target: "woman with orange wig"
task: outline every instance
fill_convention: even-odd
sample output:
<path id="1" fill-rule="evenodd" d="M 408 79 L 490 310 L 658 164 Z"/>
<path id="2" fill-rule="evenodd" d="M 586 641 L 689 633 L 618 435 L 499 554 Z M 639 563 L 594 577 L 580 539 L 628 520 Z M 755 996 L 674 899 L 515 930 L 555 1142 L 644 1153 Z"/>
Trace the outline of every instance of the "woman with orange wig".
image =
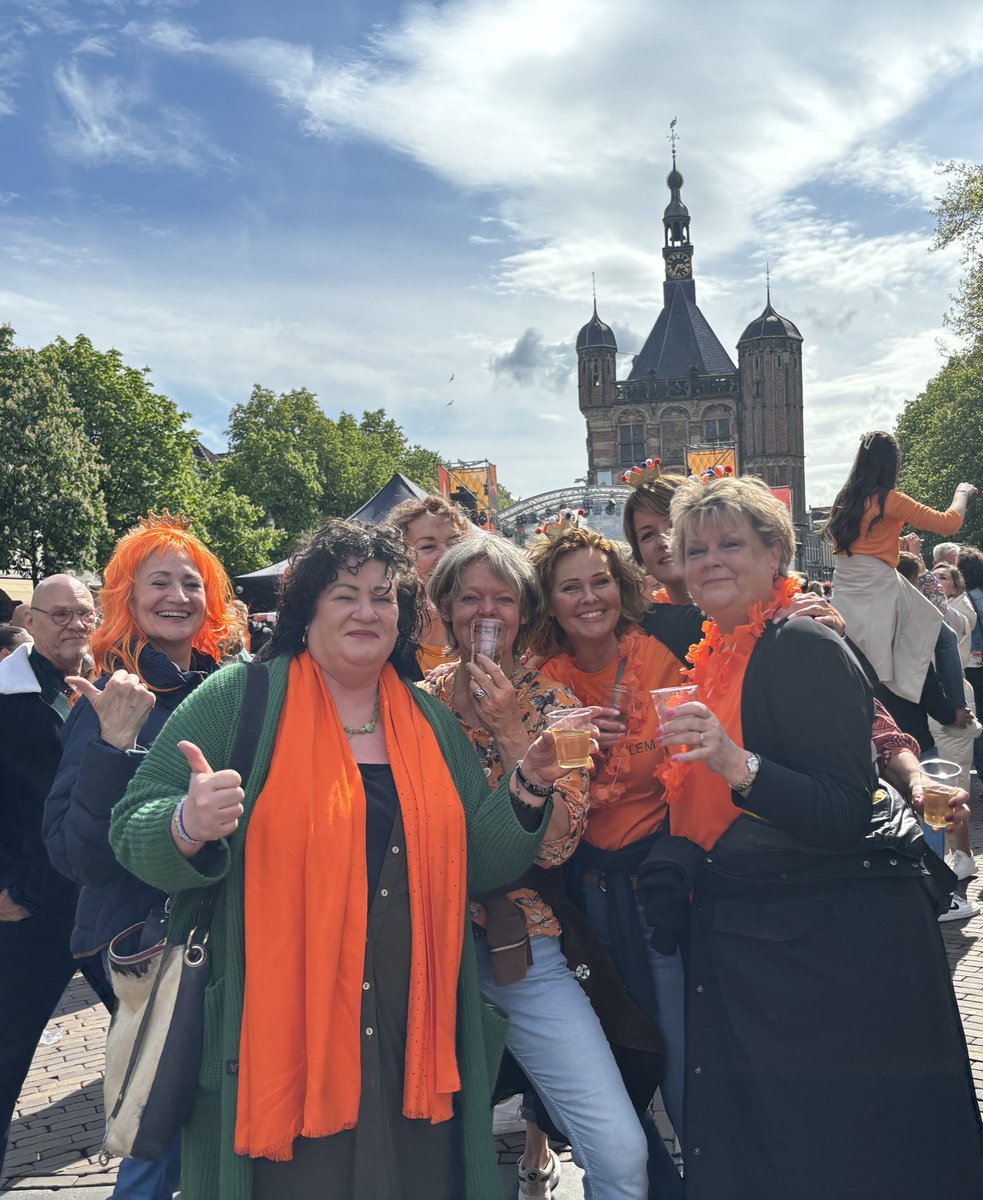
<path id="1" fill-rule="evenodd" d="M 81 695 L 62 731 L 63 756 L 45 807 L 43 833 L 54 867 L 81 886 L 70 948 L 78 958 L 105 950 L 112 938 L 163 905 L 165 896 L 126 871 L 116 860 L 108 840 L 110 816 L 150 746 L 171 713 L 219 664 L 224 646 L 243 637 L 242 618 L 234 609 L 230 580 L 220 562 L 188 528 L 189 523 L 166 512 L 149 516 L 120 539 L 106 568 L 101 596 L 102 621 L 90 640 L 96 680 L 68 679 Z M 158 1163 L 124 1159 L 113 1195 L 121 1200 L 169 1200 L 180 1182 L 178 1142 Z"/>

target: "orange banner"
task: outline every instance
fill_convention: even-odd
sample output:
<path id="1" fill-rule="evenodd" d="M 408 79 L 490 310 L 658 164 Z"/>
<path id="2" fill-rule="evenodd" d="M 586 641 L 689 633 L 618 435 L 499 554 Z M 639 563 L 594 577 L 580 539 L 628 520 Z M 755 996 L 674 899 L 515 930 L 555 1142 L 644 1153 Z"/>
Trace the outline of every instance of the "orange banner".
<path id="1" fill-rule="evenodd" d="M 708 469 L 718 466 L 725 468 L 731 467 L 731 474 L 736 475 L 736 465 L 735 452 L 733 448 L 717 450 L 691 450 L 687 452 L 687 457 L 690 473 L 698 476 Z"/>

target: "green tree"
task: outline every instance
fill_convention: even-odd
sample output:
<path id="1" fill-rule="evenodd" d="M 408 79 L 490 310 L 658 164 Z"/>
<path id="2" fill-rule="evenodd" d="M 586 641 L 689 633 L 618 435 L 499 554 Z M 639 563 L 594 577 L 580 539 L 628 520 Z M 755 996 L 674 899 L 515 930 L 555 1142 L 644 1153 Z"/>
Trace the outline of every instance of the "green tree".
<path id="1" fill-rule="evenodd" d="M 940 510 L 947 509 L 956 485 L 964 480 L 980 484 L 983 459 L 983 342 L 983 338 L 967 353 L 953 355 L 920 395 L 908 403 L 900 415 L 895 431 L 903 454 L 899 487 L 915 498 Z M 983 546 L 983 498 L 970 501 L 966 522 L 956 540 Z M 942 539 L 933 537 L 932 544 Z"/>
<path id="2" fill-rule="evenodd" d="M 359 507 L 387 483 L 395 471 L 400 471 L 425 490 L 436 491 L 440 456 L 418 445 L 410 445 L 401 427 L 381 409 L 364 412 L 360 422 L 347 412 L 341 413 L 336 424 L 337 433 L 326 472 L 322 506 L 325 513 L 345 516 Z"/>
<path id="3" fill-rule="evenodd" d="M 959 291 L 953 298 L 953 305 L 947 318 L 948 322 L 957 333 L 971 339 L 983 338 L 983 164 L 973 165 L 961 162 L 949 162 L 940 171 L 948 180 L 944 194 L 939 199 L 939 207 L 936 211 L 937 227 L 933 248 L 940 249 L 955 243 L 961 247 L 964 272 Z"/>
<path id="4" fill-rule="evenodd" d="M 272 518 L 280 533 L 274 552 L 281 555 L 298 532 L 318 524 L 321 517 L 326 464 L 337 430 L 317 405 L 315 396 L 304 388 L 277 396 L 272 390 L 255 385 L 249 400 L 233 407 L 228 424 L 229 454 L 223 465 L 223 477 L 233 488 L 261 509 L 265 518 Z"/>
<path id="5" fill-rule="evenodd" d="M 184 426 L 190 414 L 181 411 L 170 398 L 154 390 L 149 381 L 149 368 L 138 370 L 126 365 L 119 350 L 96 351 L 89 339 L 80 335 L 71 343 L 58 337 L 49 349 L 65 377 L 71 397 L 81 413 L 86 434 L 106 466 L 102 484 L 110 532 L 99 547 L 102 557 L 108 557 L 115 539 L 150 510 L 190 511 L 195 507 L 201 486 L 194 455 L 196 432 Z"/>
<path id="6" fill-rule="evenodd" d="M 282 536 L 281 531 L 267 525 L 264 510 L 230 486 L 225 477 L 224 463 L 218 463 L 203 479 L 199 497 L 194 506 L 195 531 L 223 563 L 230 576 L 234 577 L 269 565 L 275 558 L 274 552 Z"/>
<path id="7" fill-rule="evenodd" d="M 109 535 L 101 483 L 106 472 L 98 451 L 86 435 L 81 412 L 72 400 L 66 379 L 54 353 L 14 347 L 14 331 L 7 325 L 0 327 L 0 444 L 4 448 L 0 467 L 0 560 L 10 568 L 28 571 L 35 583 L 45 576 L 65 570 L 91 570 L 97 565 L 99 547 Z"/>

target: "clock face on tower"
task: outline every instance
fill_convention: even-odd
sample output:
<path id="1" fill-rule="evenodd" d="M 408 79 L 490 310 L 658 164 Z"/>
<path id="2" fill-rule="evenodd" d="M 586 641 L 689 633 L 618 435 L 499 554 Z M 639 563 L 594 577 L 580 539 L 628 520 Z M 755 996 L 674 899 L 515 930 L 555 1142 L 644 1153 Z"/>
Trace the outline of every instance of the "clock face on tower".
<path id="1" fill-rule="evenodd" d="M 666 276 L 670 279 L 684 279 L 691 277 L 691 260 L 688 254 L 683 251 L 674 251 L 666 257 Z"/>

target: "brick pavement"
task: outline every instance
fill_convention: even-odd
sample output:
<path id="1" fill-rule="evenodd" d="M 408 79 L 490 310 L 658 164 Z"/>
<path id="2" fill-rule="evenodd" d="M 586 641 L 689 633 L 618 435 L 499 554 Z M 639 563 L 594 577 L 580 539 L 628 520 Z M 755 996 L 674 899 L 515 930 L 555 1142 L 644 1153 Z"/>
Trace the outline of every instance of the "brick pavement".
<path id="1" fill-rule="evenodd" d="M 74 977 L 45 1033 L 58 1039 L 39 1046 L 12 1125 L 2 1193 L 16 1200 L 42 1199 L 57 1193 L 59 1200 L 69 1200 L 67 1194 L 89 1200 L 104 1200 L 115 1177 L 116 1159 L 104 1167 L 98 1161 L 103 1126 L 101 1086 L 102 1057 L 108 1017 L 80 976 Z M 965 1030 L 978 1101 L 983 1102 L 983 913 L 966 922 L 940 925 Z M 515 1135 L 504 1135 L 497 1140 L 505 1196 L 514 1197 L 514 1166 L 522 1140 Z M 974 800 L 970 837 L 983 868 L 983 800 Z M 579 1172 L 566 1153 L 561 1195 L 568 1200 L 581 1196 Z M 983 897 L 983 875 L 959 888 L 973 900 Z"/>

